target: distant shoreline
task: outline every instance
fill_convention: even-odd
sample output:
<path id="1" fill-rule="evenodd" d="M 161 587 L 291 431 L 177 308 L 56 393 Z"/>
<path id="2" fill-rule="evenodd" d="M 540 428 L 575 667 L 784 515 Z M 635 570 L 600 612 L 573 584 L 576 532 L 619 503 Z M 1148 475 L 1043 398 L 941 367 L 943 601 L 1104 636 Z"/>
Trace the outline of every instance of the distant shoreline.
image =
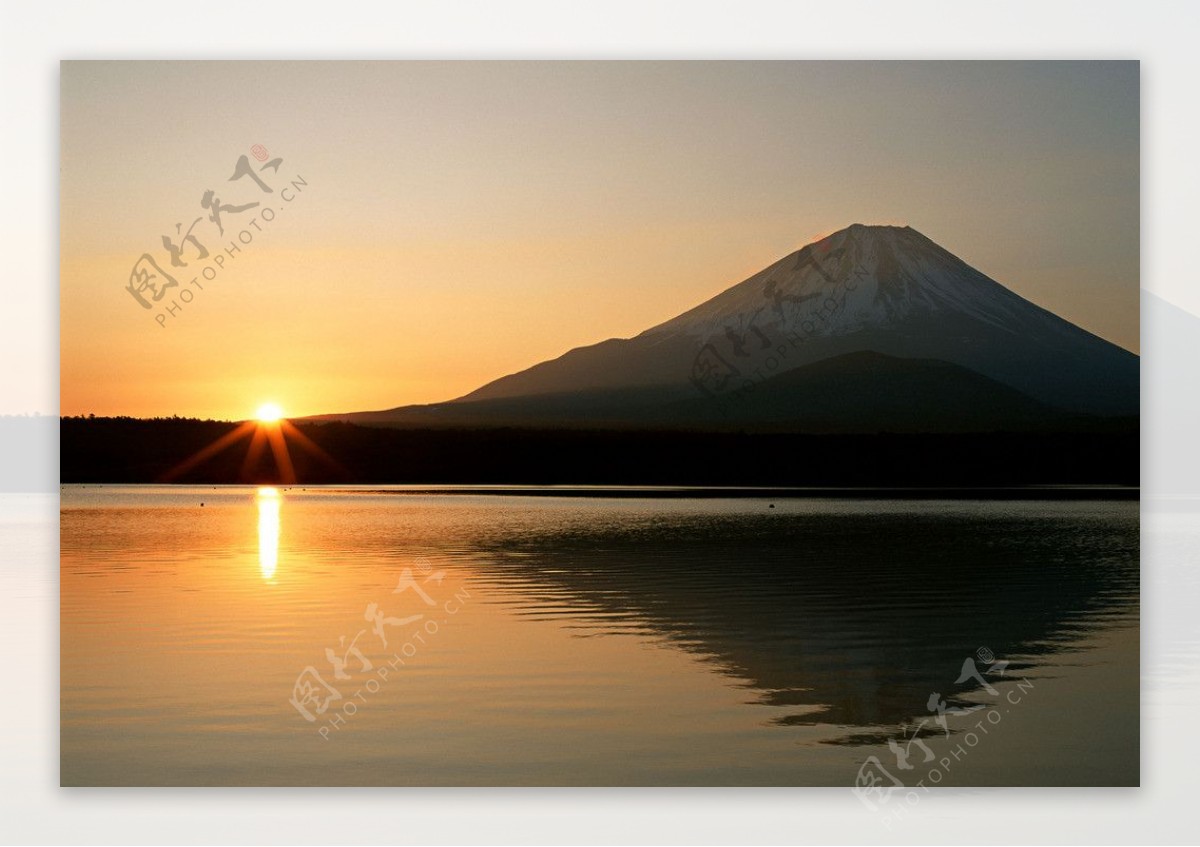
<path id="1" fill-rule="evenodd" d="M 330 493 L 379 494 L 409 496 L 499 496 L 558 497 L 589 499 L 872 499 L 967 500 L 1135 501 L 1140 499 L 1140 487 L 1116 486 L 1080 486 L 1066 485 L 990 487 L 786 487 L 718 486 L 456 485 L 306 485 L 282 485 L 258 486 L 242 483 L 62 483 L 61 488 L 150 487 L 240 488 L 275 487 L 285 490 Z"/>
<path id="2" fill-rule="evenodd" d="M 182 420 L 66 419 L 60 420 L 59 480 L 72 483 L 163 483 L 356 486 L 411 486 L 489 491 L 496 487 L 577 492 L 577 496 L 596 496 L 595 491 L 690 491 L 693 496 L 855 496 L 894 492 L 896 496 L 996 497 L 1061 496 L 1046 493 L 1066 486 L 1076 497 L 1089 490 L 1136 489 L 1140 482 L 1140 439 L 1136 420 L 1111 421 L 1106 429 L 979 433 L 815 433 L 493 429 L 489 430 L 413 430 L 345 424 L 280 424 L 273 441 L 259 425 Z"/>

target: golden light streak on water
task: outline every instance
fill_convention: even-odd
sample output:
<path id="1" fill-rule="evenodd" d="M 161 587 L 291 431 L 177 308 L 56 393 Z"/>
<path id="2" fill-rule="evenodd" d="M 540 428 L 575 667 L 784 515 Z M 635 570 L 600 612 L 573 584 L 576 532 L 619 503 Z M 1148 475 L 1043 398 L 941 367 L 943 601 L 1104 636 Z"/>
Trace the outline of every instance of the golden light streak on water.
<path id="1" fill-rule="evenodd" d="M 257 494 L 259 541 L 259 562 L 263 579 L 269 581 L 274 577 L 277 568 L 280 532 L 280 513 L 281 499 L 278 490 L 272 487 L 260 487 Z"/>

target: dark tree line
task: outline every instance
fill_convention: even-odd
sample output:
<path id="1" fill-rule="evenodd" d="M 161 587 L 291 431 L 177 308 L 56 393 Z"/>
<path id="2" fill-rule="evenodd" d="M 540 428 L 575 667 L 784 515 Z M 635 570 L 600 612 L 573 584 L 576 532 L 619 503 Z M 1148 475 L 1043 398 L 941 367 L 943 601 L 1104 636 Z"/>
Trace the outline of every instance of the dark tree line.
<path id="1" fill-rule="evenodd" d="M 298 429 L 333 461 L 304 449 L 296 438 L 289 440 L 289 452 L 299 484 L 441 483 L 446 484 L 792 486 L 980 486 L 1088 484 L 1139 484 L 1139 439 L 1136 421 L 1122 421 L 1084 431 L 971 434 L 923 434 L 823 435 L 784 433 L 499 429 L 403 429 L 335 423 L 298 423 Z M 148 483 L 162 481 L 190 457 L 234 430 L 239 424 L 189 419 L 88 418 L 61 418 L 61 480 L 65 483 Z M 168 480 L 183 483 L 269 483 L 282 481 L 269 447 L 251 468 L 245 468 L 248 437 Z"/>

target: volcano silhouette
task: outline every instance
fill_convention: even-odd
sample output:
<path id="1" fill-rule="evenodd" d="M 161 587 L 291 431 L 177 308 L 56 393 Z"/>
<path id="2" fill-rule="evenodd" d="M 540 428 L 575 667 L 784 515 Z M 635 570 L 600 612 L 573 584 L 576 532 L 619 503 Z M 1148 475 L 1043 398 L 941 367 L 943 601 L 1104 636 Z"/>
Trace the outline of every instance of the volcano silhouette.
<path id="1" fill-rule="evenodd" d="M 1139 407 L 1139 357 L 1080 328 L 1008 290 L 910 227 L 854 225 L 794 252 L 706 302 L 632 338 L 604 340 L 496 380 L 449 402 L 318 417 L 362 423 L 421 426 L 462 426 L 734 428 L 826 432 L 958 432 L 1071 427 L 1083 420 L 1135 417 Z"/>

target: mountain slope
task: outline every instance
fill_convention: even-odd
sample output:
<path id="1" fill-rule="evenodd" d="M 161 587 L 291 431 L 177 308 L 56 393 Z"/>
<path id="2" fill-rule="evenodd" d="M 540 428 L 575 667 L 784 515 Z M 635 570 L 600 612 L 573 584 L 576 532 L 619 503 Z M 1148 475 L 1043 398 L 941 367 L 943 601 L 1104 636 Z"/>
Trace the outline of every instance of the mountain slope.
<path id="1" fill-rule="evenodd" d="M 715 400 L 701 395 L 671 401 L 654 388 L 607 389 L 476 400 L 405 408 L 383 413 L 372 420 L 368 415 L 357 415 L 354 422 L 423 427 L 538 426 L 575 427 L 676 428 L 685 423 L 689 429 L 766 431 L 796 429 L 814 433 L 943 432 L 977 432 L 1050 429 L 1068 422 L 1068 416 L 1015 390 L 959 366 L 934 360 L 900 359 L 869 351 L 838 356 L 782 373 L 761 383 Z"/>
<path id="2" fill-rule="evenodd" d="M 1083 330 L 1014 294 L 911 228 L 854 225 L 787 256 L 708 301 L 631 339 L 609 339 L 501 378 L 447 404 L 325 417 L 368 422 L 448 421 L 550 423 L 580 420 L 687 425 L 712 418 L 714 401 L 727 406 L 746 401 L 732 416 L 737 422 L 771 424 L 821 419 L 834 429 L 851 425 L 863 400 L 846 391 L 815 393 L 798 385 L 815 378 L 809 366 L 853 354 L 874 353 L 895 360 L 920 360 L 922 390 L 913 425 L 952 426 L 965 377 L 956 369 L 942 374 L 957 387 L 930 391 L 930 362 L 948 363 L 984 379 L 975 385 L 977 409 L 993 405 L 999 420 L 1013 421 L 1053 415 L 1050 406 L 1066 414 L 1133 415 L 1138 411 L 1138 357 Z M 879 359 L 871 369 L 858 362 L 858 391 L 888 394 L 887 377 L 881 376 Z M 829 406 L 831 396 L 838 396 L 842 412 Z M 996 397 L 984 402 L 985 384 Z M 794 380 L 780 378 L 796 371 Z"/>

